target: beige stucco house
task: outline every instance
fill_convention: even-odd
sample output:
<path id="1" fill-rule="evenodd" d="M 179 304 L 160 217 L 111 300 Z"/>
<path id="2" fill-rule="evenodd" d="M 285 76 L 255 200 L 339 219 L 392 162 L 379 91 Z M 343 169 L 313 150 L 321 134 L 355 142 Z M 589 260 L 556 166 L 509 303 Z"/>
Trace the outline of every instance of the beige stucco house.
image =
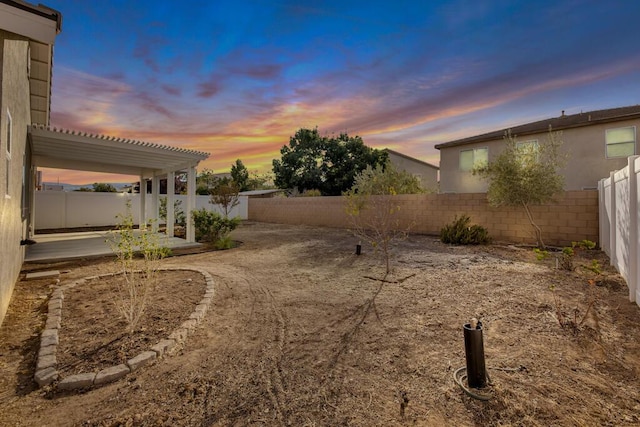
<path id="1" fill-rule="evenodd" d="M 140 176 L 140 181 L 152 181 L 151 206 L 146 206 L 145 197 L 140 197 L 139 207 L 141 224 L 159 217 L 159 191 L 161 178 L 173 182 L 176 173 L 187 171 L 187 211 L 195 210 L 196 166 L 210 155 L 202 152 L 139 141 L 50 128 L 50 104 L 53 46 L 56 36 L 61 31 L 62 14 L 43 5 L 36 6 L 20 0 L 0 0 L 0 75 L 1 81 L 0 104 L 0 325 L 5 316 L 15 284 L 25 257 L 25 244 L 34 237 L 34 197 L 37 167 L 44 167 Z M 195 242 L 195 235 L 193 221 L 188 220 L 186 241 Z M 167 236 L 173 236 L 173 210 L 168 211 Z M 167 203 L 173 204 L 174 192 L 170 190 Z"/>
<path id="2" fill-rule="evenodd" d="M 419 179 L 424 189 L 428 191 L 437 191 L 438 185 L 438 172 L 439 168 L 436 166 L 418 159 L 406 155 L 390 149 L 385 149 L 391 162 L 397 170 L 403 170 L 414 175 L 415 177 Z"/>
<path id="3" fill-rule="evenodd" d="M 562 131 L 562 149 L 566 155 L 566 164 L 560 172 L 565 176 L 565 190 L 596 189 L 600 179 L 609 177 L 610 172 L 620 169 L 627 165 L 627 156 L 638 154 L 637 139 L 637 130 L 640 125 L 640 105 L 587 112 L 570 115 L 562 114 L 558 117 L 543 120 L 436 145 L 440 152 L 440 191 L 444 193 L 474 193 L 487 191 L 488 183 L 473 175 L 471 171 L 474 166 L 493 159 L 500 153 L 504 146 L 504 135 L 508 129 L 521 143 L 540 142 L 547 140 L 549 128 L 555 131 Z"/>

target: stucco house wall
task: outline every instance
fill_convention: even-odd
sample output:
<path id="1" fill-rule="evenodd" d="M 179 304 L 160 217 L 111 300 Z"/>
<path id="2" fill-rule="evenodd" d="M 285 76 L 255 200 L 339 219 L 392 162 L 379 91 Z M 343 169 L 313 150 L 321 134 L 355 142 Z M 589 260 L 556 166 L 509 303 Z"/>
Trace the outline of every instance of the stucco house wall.
<path id="1" fill-rule="evenodd" d="M 480 142 L 457 147 L 453 147 L 440 150 L 440 193 L 475 193 L 486 192 L 487 187 L 487 183 L 470 172 L 460 170 L 459 161 L 461 151 L 482 148 L 488 148 L 489 160 L 490 162 L 503 147 L 504 142 L 501 139 L 488 142 Z"/>
<path id="2" fill-rule="evenodd" d="M 607 158 L 606 153 L 605 135 L 607 129 L 627 127 L 635 127 L 636 133 L 636 153 L 639 152 L 637 131 L 640 127 L 640 114 L 636 114 L 633 118 L 583 124 L 579 126 L 562 129 L 562 153 L 566 155 L 566 164 L 559 172 L 565 177 L 565 190 L 571 191 L 597 188 L 598 180 L 609 177 L 610 172 L 623 168 L 627 165 L 627 157 Z M 487 147 L 489 161 L 496 158 L 504 148 L 504 137 L 496 135 L 493 139 L 482 141 L 451 145 L 445 144 L 435 147 L 440 149 L 440 191 L 444 193 L 467 193 L 486 192 L 488 183 L 469 172 L 460 170 L 460 151 Z M 541 132 L 520 134 L 513 132 L 519 142 L 536 140 L 540 143 L 548 139 L 548 131 Z M 554 119 L 555 123 L 562 123 L 562 117 Z M 584 113 L 584 117 L 588 117 L 588 113 Z"/>
<path id="3" fill-rule="evenodd" d="M 392 150 L 386 149 L 389 159 L 394 166 L 399 170 L 403 170 L 417 177 L 420 181 L 424 189 L 433 192 L 437 191 L 438 185 L 438 167 L 417 159 Z"/>
<path id="4" fill-rule="evenodd" d="M 4 318 L 14 286 L 19 274 L 24 255 L 24 246 L 19 245 L 21 240 L 26 237 L 26 221 L 23 217 L 22 203 L 23 197 L 23 175 L 23 170 L 26 161 L 27 141 L 27 126 L 30 122 L 30 92 L 27 72 L 29 49 L 29 41 L 17 35 L 0 30 L 2 91 L 0 97 L 0 244 L 0 324 Z M 7 149 L 9 139 L 11 145 L 9 154 Z"/>

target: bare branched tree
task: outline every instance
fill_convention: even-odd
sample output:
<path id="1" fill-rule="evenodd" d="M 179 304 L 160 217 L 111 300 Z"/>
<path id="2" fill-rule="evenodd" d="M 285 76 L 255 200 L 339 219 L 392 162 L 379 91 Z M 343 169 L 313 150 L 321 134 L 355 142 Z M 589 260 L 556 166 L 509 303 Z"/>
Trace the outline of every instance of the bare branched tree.
<path id="1" fill-rule="evenodd" d="M 387 275 L 391 271 L 390 260 L 393 241 L 405 238 L 409 227 L 402 227 L 399 220 L 398 215 L 401 208 L 396 195 L 403 194 L 412 194 L 424 192 L 418 179 L 407 172 L 397 170 L 388 162 L 384 165 L 379 165 L 374 168 L 368 167 L 356 176 L 354 186 L 346 194 L 346 210 L 352 222 L 352 231 L 358 237 L 371 244 L 374 249 L 381 251 L 384 259 Z"/>

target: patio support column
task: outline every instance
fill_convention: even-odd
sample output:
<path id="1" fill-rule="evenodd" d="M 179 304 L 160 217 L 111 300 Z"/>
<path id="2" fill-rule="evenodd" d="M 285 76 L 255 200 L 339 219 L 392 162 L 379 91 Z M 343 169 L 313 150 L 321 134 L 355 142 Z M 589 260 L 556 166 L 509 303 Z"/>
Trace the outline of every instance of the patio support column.
<path id="1" fill-rule="evenodd" d="M 146 180 L 141 174 L 140 179 L 139 191 L 140 201 L 139 228 L 141 229 L 146 228 L 146 188 L 147 188 L 146 184 Z"/>
<path id="2" fill-rule="evenodd" d="M 166 235 L 169 237 L 174 237 L 174 233 L 175 215 L 174 211 L 175 189 L 175 172 L 168 172 L 167 177 L 167 187 L 166 210 Z"/>
<path id="3" fill-rule="evenodd" d="M 195 232 L 194 225 L 192 217 L 191 212 L 196 209 L 196 170 L 194 166 L 189 166 L 187 174 L 187 207 L 186 211 L 187 221 L 186 240 L 191 243 L 195 241 Z"/>
<path id="4" fill-rule="evenodd" d="M 28 234 L 27 238 L 32 238 L 35 234 L 36 225 L 35 220 L 35 200 L 37 188 L 37 168 L 31 165 L 31 172 L 30 197 L 29 201 L 30 211 L 29 213 L 30 217 Z"/>
<path id="5" fill-rule="evenodd" d="M 151 228 L 154 233 L 158 231 L 158 225 L 159 220 L 158 216 L 159 204 L 159 178 L 156 174 L 152 178 L 152 203 L 151 201 L 152 209 L 152 213 L 150 217 L 153 220 Z"/>

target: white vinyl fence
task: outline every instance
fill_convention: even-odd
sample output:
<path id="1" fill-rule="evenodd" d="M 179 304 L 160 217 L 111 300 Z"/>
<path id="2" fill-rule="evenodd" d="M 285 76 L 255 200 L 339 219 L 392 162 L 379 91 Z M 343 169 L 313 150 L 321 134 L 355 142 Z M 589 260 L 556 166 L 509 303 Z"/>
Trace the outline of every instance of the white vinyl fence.
<path id="1" fill-rule="evenodd" d="M 640 216 L 640 156 L 633 156 L 628 159 L 627 167 L 611 173 L 610 177 L 599 182 L 599 196 L 600 246 L 610 258 L 612 264 L 620 273 L 628 284 L 630 301 L 634 301 L 640 306 L 640 271 L 638 267 L 640 248 L 639 236 Z"/>
<path id="2" fill-rule="evenodd" d="M 126 213 L 126 201 L 130 200 L 135 224 L 139 224 L 140 202 L 140 194 L 116 193 L 74 192 L 51 191 L 36 191 L 35 196 L 35 230 L 85 227 L 112 226 L 118 223 L 117 215 Z M 246 221 L 248 214 L 248 197 L 240 196 L 238 205 L 231 210 L 229 217 L 237 216 Z M 210 196 L 196 196 L 196 209 L 205 208 L 205 209 L 222 213 L 221 206 L 209 204 Z M 176 195 L 174 199 L 182 202 L 180 207 L 186 215 L 187 196 Z M 152 217 L 150 210 L 152 209 L 151 196 L 148 193 L 145 204 L 147 218 Z M 167 195 L 160 195 L 161 199 Z"/>

